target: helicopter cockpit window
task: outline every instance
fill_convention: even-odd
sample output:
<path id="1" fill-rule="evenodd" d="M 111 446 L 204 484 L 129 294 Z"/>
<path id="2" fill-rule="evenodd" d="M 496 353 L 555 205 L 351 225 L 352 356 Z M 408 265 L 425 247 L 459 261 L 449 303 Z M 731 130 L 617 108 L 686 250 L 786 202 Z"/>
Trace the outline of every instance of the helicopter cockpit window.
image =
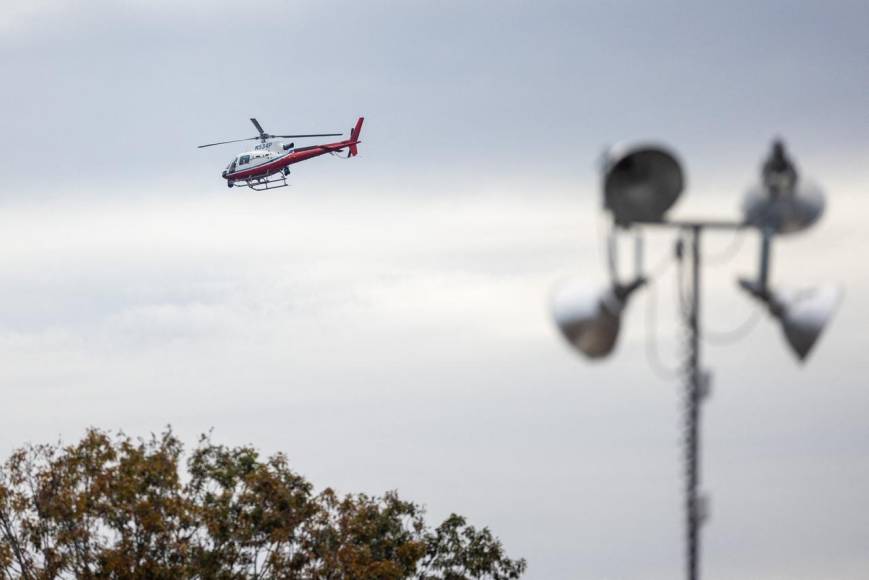
<path id="1" fill-rule="evenodd" d="M 250 155 L 244 155 L 239 158 L 239 165 L 243 165 L 249 163 L 250 161 Z"/>

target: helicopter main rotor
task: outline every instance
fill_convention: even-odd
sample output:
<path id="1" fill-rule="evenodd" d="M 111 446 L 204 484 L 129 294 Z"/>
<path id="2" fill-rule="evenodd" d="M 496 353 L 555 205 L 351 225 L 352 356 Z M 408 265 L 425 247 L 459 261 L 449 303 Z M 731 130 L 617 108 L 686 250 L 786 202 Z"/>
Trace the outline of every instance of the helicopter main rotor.
<path id="1" fill-rule="evenodd" d="M 295 138 L 318 137 L 339 136 L 343 133 L 317 134 L 278 135 L 267 134 L 263 129 L 258 121 L 254 118 L 250 118 L 250 120 L 258 131 L 259 135 L 255 137 L 232 140 L 207 144 L 198 146 L 200 148 L 232 143 L 247 141 L 259 140 L 265 143 L 268 139 L 279 138 Z"/>

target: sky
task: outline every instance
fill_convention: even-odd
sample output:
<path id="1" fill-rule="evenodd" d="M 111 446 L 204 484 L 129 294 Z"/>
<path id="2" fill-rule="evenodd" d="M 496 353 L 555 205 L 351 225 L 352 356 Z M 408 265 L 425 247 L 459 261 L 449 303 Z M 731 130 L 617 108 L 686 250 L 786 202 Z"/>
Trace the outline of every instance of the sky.
<path id="1" fill-rule="evenodd" d="M 681 155 L 689 184 L 674 215 L 734 219 L 773 137 L 784 137 L 803 174 L 813 176 L 827 191 L 827 213 L 814 229 L 775 242 L 772 281 L 779 288 L 841 283 L 846 298 L 806 365 L 794 361 L 776 324 L 736 289 L 735 279 L 757 267 L 755 234 L 710 233 L 705 239 L 703 364 L 713 372 L 713 396 L 704 408 L 702 486 L 711 498 L 711 517 L 703 532 L 703 568 L 708 577 L 768 580 L 869 577 L 869 428 L 865 326 L 869 320 L 869 278 L 860 257 L 868 248 L 869 62 L 866 2 L 375 2 L 37 0 L 0 7 L 0 134 L 0 402 L 0 456 L 27 442 L 75 441 L 89 425 L 142 436 L 170 425 L 188 442 L 212 428 L 216 442 L 287 452 L 293 467 L 321 487 L 378 494 L 391 489 L 427 506 L 432 522 L 454 511 L 494 530 L 511 556 L 528 558 L 530 579 L 674 578 L 682 571 L 680 380 L 671 373 L 681 358 L 671 234 L 649 232 L 647 262 L 657 281 L 629 303 L 617 351 L 606 361 L 590 364 L 564 346 L 548 314 L 551 289 L 558 280 L 575 274 L 596 288 L 606 285 L 598 160 L 607 146 L 628 140 L 665 142 Z M 198 144 L 252 136 L 251 116 L 272 133 L 347 132 L 359 115 L 366 116 L 359 156 L 346 162 L 327 156 L 294 166 L 289 188 L 258 193 L 225 186 L 219 172 L 242 147 L 195 148 Z M 720 336 L 753 316 L 758 320 L 740 340 L 724 345 Z"/>

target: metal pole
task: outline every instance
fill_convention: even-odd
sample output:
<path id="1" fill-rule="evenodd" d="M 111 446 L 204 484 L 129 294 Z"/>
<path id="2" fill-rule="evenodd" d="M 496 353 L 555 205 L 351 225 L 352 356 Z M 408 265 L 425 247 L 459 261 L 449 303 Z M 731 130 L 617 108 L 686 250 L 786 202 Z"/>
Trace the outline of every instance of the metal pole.
<path id="1" fill-rule="evenodd" d="M 702 402 L 704 387 L 700 369 L 700 269 L 701 265 L 700 242 L 702 229 L 702 225 L 692 225 L 690 229 L 691 233 L 691 272 L 690 309 L 687 316 L 688 344 L 685 422 L 686 437 L 685 444 L 686 478 L 686 559 L 688 580 L 699 580 L 700 564 L 700 541 L 699 530 L 703 517 L 704 507 L 698 490 L 700 467 L 700 407 Z"/>
<path id="2" fill-rule="evenodd" d="M 768 293 L 769 268 L 772 239 L 775 231 L 771 228 L 767 227 L 762 229 L 761 234 L 761 247 L 760 268 L 758 278 L 758 290 L 765 295 Z"/>

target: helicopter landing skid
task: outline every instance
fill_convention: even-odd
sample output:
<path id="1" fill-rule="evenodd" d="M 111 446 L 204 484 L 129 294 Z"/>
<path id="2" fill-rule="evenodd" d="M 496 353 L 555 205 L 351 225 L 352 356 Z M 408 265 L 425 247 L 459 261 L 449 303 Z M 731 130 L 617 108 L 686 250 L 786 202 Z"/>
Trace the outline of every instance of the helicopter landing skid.
<path id="1" fill-rule="evenodd" d="M 263 191 L 285 187 L 289 185 L 287 182 L 285 174 L 281 173 L 271 179 L 267 178 L 256 180 L 246 180 L 246 186 L 255 191 Z"/>

